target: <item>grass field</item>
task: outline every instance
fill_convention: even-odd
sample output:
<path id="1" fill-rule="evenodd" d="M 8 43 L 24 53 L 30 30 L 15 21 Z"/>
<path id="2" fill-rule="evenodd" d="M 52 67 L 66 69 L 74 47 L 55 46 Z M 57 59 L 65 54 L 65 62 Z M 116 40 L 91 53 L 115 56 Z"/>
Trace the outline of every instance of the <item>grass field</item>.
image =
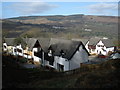
<path id="1" fill-rule="evenodd" d="M 15 60 L 7 56 L 3 56 L 2 71 L 2 82 L 3 88 L 118 88 L 120 83 L 120 60 L 110 60 L 103 62 L 105 63 L 99 64 L 93 65 L 95 64 L 88 65 L 84 65 L 80 68 L 81 72 L 76 74 L 66 75 L 62 73 L 58 72 L 48 71 L 49 70 L 44 70 L 44 68 L 42 68 L 26 69 L 21 67 L 15 62 L 13 61 Z"/>

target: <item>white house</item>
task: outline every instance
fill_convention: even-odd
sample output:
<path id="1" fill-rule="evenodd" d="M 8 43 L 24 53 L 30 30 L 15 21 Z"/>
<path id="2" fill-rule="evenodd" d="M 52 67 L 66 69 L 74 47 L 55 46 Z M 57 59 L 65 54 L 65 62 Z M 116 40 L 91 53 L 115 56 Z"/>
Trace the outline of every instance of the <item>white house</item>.
<path id="1" fill-rule="evenodd" d="M 40 55 L 41 47 L 38 40 L 34 38 L 28 38 L 26 39 L 25 40 L 25 41 L 27 45 L 25 50 L 24 51 L 24 57 L 29 59 L 33 58 L 33 61 L 37 63 L 41 63 L 41 59 Z"/>
<path id="2" fill-rule="evenodd" d="M 7 52 L 8 48 L 7 50 L 7 43 L 5 41 L 3 44 L 3 51 L 6 52 Z"/>
<path id="3" fill-rule="evenodd" d="M 89 54 L 87 50 L 81 41 L 76 41 L 60 39 L 52 38 L 36 38 L 38 39 L 32 38 L 25 38 L 24 40 L 26 43 L 26 45 L 22 44 L 23 43 L 15 45 L 14 44 L 13 40 L 9 40 L 3 43 L 3 50 L 6 51 L 6 50 L 10 52 L 11 54 L 20 56 L 25 57 L 29 59 L 33 58 L 34 63 L 35 62 L 39 62 L 41 65 L 45 66 L 48 66 L 58 70 L 59 71 L 66 71 L 75 69 L 80 67 L 80 64 L 88 61 L 88 58 Z M 9 51 L 8 46 L 11 46 L 11 48 Z M 11 42 L 11 44 L 8 43 Z M 26 46 L 26 50 L 25 48 Z"/>
<path id="4" fill-rule="evenodd" d="M 19 56 L 23 57 L 24 56 L 23 52 L 23 48 L 22 47 L 21 44 L 17 45 L 15 49 L 17 49 L 13 51 L 17 51 L 15 53 Z"/>
<path id="5" fill-rule="evenodd" d="M 58 43 L 54 44 L 51 44 L 48 50 L 48 53 L 45 53 L 44 62 L 43 62 L 45 66 L 48 66 L 53 68 L 59 71 L 67 71 L 75 69 L 80 67 L 80 64 L 84 62 L 88 62 L 88 58 L 89 54 L 86 49 L 82 42 L 78 41 L 64 40 L 58 40 Z"/>
<path id="6" fill-rule="evenodd" d="M 12 55 L 16 54 L 14 52 L 15 47 L 14 42 L 14 40 L 15 38 L 4 38 L 3 41 L 3 52 L 6 52 Z"/>
<path id="7" fill-rule="evenodd" d="M 90 54 L 94 54 L 98 55 L 99 54 L 108 55 L 109 52 L 114 52 L 116 49 L 115 44 L 114 46 L 113 40 L 107 39 L 96 38 L 92 38 L 87 42 L 89 43 L 85 46 L 87 47 L 88 46 L 88 49 L 90 50 L 88 50 Z"/>

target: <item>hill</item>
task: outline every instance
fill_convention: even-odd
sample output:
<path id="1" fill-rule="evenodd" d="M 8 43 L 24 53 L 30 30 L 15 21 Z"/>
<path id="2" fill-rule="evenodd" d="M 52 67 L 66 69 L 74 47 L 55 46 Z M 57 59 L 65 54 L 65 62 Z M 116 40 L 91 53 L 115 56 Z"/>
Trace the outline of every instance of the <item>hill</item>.
<path id="1" fill-rule="evenodd" d="M 3 78 L 2 80 L 3 82 L 3 88 L 119 88 L 120 81 L 120 61 L 119 59 L 113 60 L 108 60 L 100 64 L 98 64 L 82 65 L 81 68 L 79 68 L 80 71 L 81 72 L 68 75 L 64 74 L 64 73 L 49 71 L 41 68 L 27 69 L 20 67 L 19 66 L 15 61 L 14 59 L 8 56 L 3 56 L 2 74 Z"/>
<path id="2" fill-rule="evenodd" d="M 6 19 L 2 20 L 3 30 L 4 35 L 5 35 L 8 37 L 15 37 L 19 35 L 25 36 L 24 35 L 26 34 L 32 37 L 39 37 L 37 36 L 46 37 L 59 37 L 70 38 L 74 38 L 89 37 L 87 38 L 94 36 L 114 38 L 117 38 L 118 34 L 118 18 L 113 16 L 98 16 L 78 14 L 79 15 L 71 15 L 65 16 L 61 15 L 51 16 L 33 16 L 19 17 Z"/>

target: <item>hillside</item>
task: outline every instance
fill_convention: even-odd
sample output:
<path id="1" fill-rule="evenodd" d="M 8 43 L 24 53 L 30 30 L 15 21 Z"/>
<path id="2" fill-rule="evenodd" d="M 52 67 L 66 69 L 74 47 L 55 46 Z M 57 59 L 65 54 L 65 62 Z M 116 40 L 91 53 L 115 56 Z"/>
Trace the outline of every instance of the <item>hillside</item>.
<path id="1" fill-rule="evenodd" d="M 3 26 L 2 30 L 3 30 L 4 35 L 8 37 L 15 37 L 19 35 L 25 36 L 24 35 L 26 34 L 32 37 L 61 37 L 70 39 L 71 38 L 77 38 L 86 37 L 99 36 L 113 38 L 117 38 L 118 30 L 118 18 L 113 16 L 101 16 L 85 15 L 81 14 L 79 15 L 74 15 L 64 16 L 60 15 L 52 16 L 33 16 L 19 17 L 6 19 L 2 20 Z"/>
<path id="2" fill-rule="evenodd" d="M 17 63 L 16 64 L 14 59 L 8 56 L 3 56 L 2 74 L 3 78 L 2 77 L 3 83 L 3 89 L 6 88 L 119 88 L 120 81 L 120 61 L 119 59 L 113 60 L 108 60 L 100 64 L 95 64 L 85 65 L 81 66 L 80 71 L 79 73 L 76 73 L 69 75 L 63 73 L 50 71 L 46 70 L 42 68 L 31 69 L 27 69 L 20 67 Z"/>

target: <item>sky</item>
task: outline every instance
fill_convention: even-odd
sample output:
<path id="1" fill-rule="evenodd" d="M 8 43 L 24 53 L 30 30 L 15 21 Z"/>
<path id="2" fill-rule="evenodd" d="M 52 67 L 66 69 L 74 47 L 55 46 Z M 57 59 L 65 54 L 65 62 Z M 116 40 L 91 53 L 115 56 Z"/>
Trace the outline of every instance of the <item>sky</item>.
<path id="1" fill-rule="evenodd" d="M 51 0 L 47 1 L 42 1 L 34 0 L 34 2 L 29 0 L 29 3 L 28 0 L 25 1 L 25 0 L 22 1 L 22 0 L 18 2 L 18 0 L 17 1 L 15 0 L 7 0 L 0 3 L 1 5 L 2 3 L 1 12 L 2 14 L 0 16 L 1 19 L 8 18 L 24 16 L 37 16 L 60 15 L 70 15 L 77 14 L 92 15 L 96 15 L 113 16 L 118 16 L 118 2 L 114 0 L 114 2 L 110 1 L 112 2 L 100 2 L 94 1 L 94 2 L 87 0 L 89 1 L 84 2 L 80 1 L 76 1 L 76 0 L 70 2 L 70 0 L 65 2 L 65 0 L 60 2 Z"/>

